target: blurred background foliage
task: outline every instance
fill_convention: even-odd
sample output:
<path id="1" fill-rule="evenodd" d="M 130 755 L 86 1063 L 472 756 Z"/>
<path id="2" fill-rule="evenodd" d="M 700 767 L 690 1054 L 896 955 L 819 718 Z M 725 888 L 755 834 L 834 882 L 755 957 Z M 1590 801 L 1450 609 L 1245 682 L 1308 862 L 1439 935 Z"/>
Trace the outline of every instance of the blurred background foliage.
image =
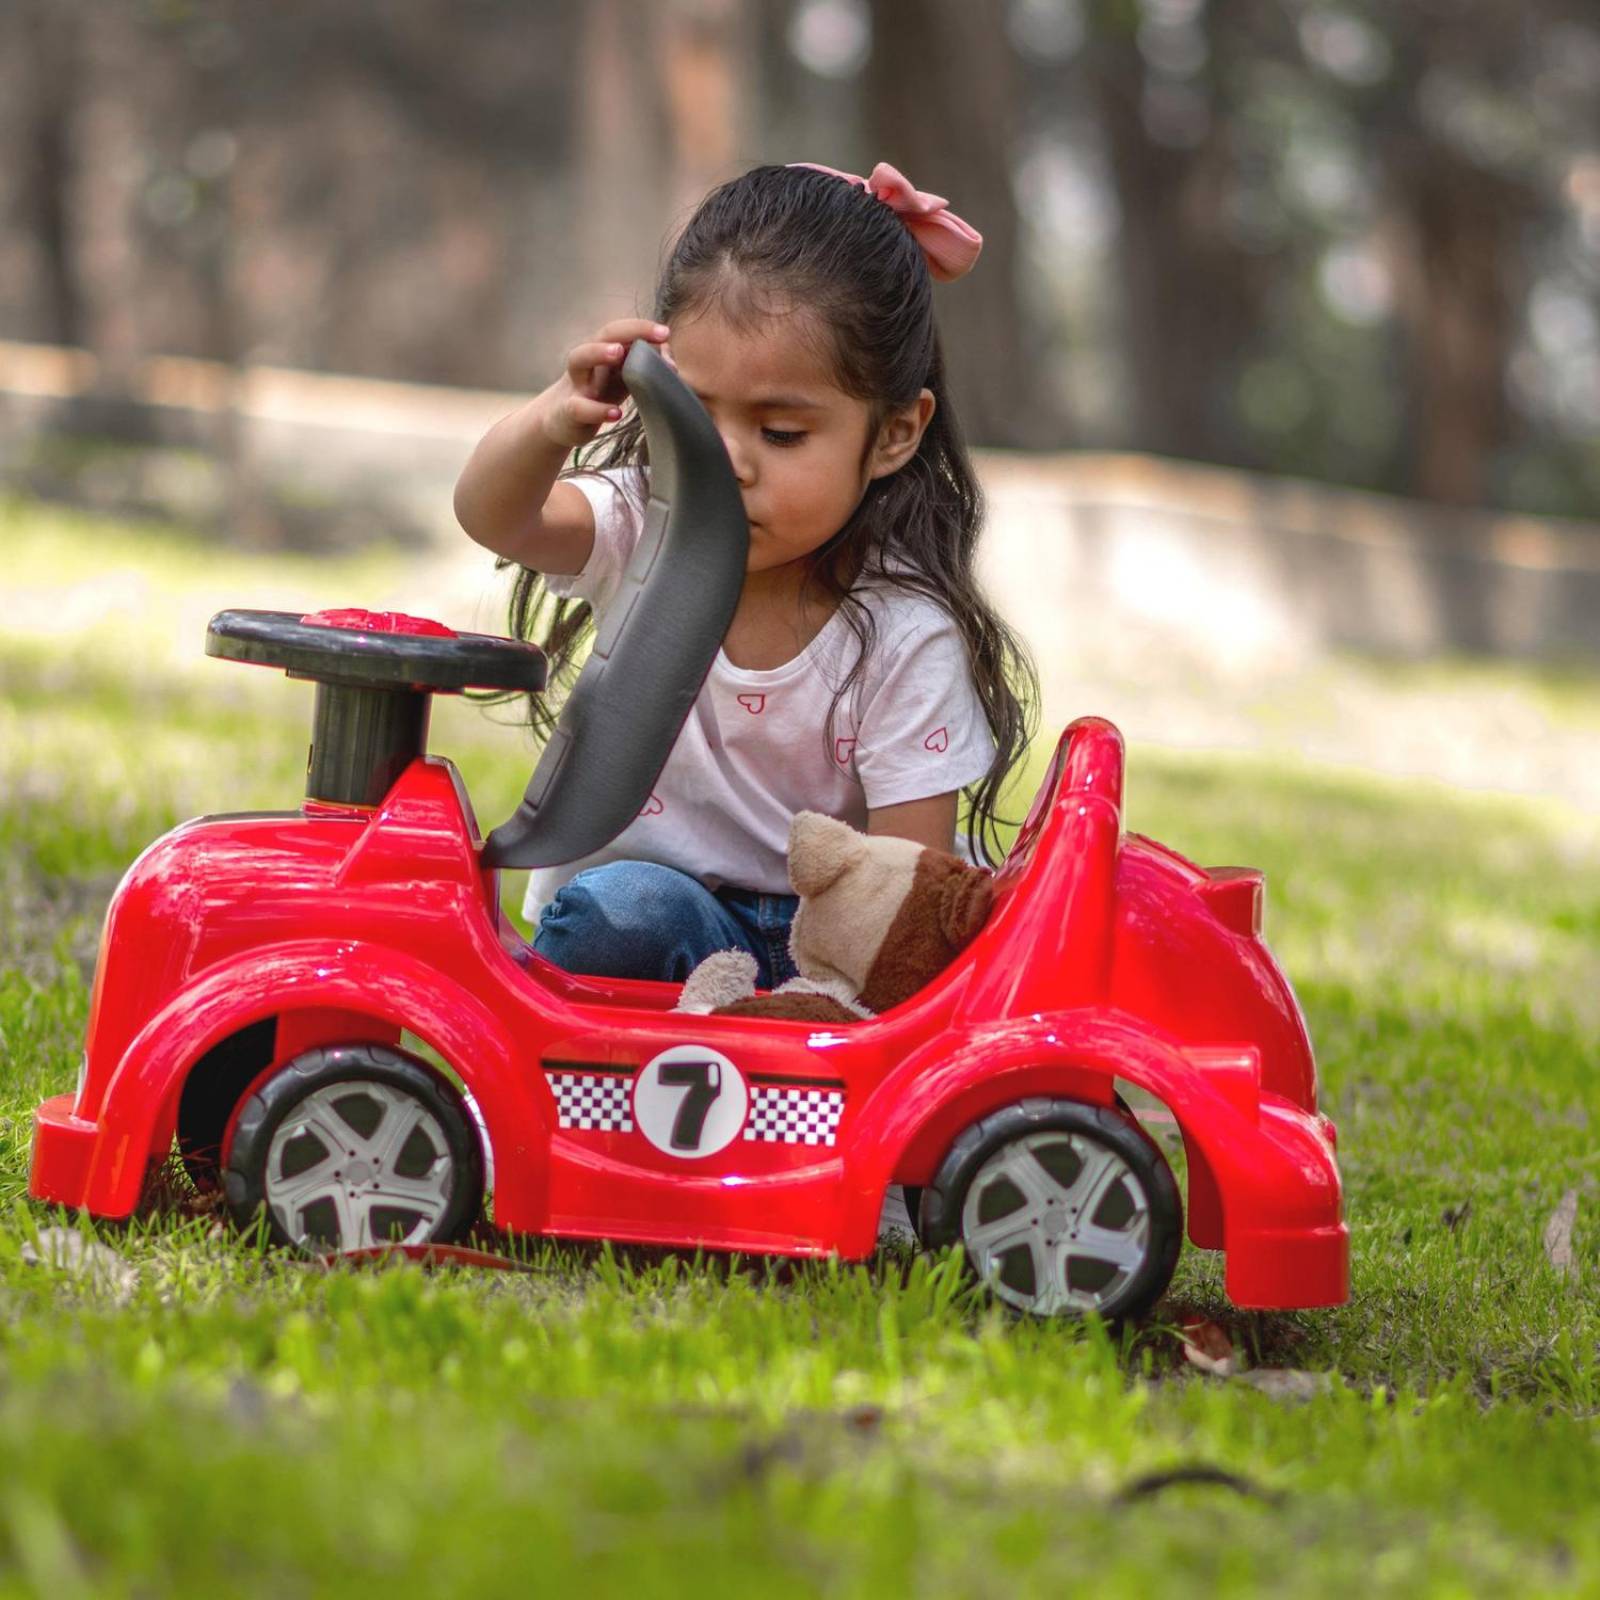
<path id="1" fill-rule="evenodd" d="M 0 338 L 88 348 L 107 392 L 155 352 L 481 388 L 542 388 L 566 343 L 608 316 L 646 306 L 663 239 L 707 186 L 759 160 L 812 159 L 862 173 L 887 158 L 982 229 L 989 244 L 981 270 L 940 294 L 953 378 L 969 434 L 993 447 L 1135 449 L 1414 495 L 1435 502 L 1592 517 L 1600 507 L 1600 12 L 1592 0 L 548 0 L 5 0 L 0 23 Z"/>

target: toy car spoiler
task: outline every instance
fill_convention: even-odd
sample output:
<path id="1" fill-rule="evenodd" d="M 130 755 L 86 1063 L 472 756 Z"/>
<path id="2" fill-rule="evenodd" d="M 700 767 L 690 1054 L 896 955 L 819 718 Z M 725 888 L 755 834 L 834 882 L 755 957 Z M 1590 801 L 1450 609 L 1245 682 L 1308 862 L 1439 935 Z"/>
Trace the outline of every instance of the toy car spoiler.
<path id="1" fill-rule="evenodd" d="M 746 570 L 749 530 L 739 489 L 720 436 L 698 400 L 651 345 L 638 340 L 625 361 L 621 373 L 643 420 L 649 451 L 649 498 L 643 530 L 616 596 L 601 619 L 589 654 L 515 813 L 489 835 L 482 857 L 486 867 L 533 868 L 563 864 L 597 851 L 623 830 L 645 804 L 733 619 Z"/>

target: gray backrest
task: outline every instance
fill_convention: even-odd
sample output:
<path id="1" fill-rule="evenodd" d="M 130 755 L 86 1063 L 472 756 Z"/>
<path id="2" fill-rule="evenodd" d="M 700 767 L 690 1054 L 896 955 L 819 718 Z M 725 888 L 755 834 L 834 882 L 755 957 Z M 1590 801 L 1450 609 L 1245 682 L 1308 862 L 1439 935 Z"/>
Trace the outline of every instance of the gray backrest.
<path id="1" fill-rule="evenodd" d="M 599 623 L 593 646 L 515 814 L 488 836 L 483 861 L 493 867 L 535 868 L 569 862 L 598 850 L 621 832 L 646 803 L 734 616 L 744 581 L 749 533 L 741 496 L 723 443 L 704 408 L 656 350 L 642 340 L 632 345 L 621 374 L 640 412 L 648 442 L 650 496 L 642 534 L 617 594 Z"/>

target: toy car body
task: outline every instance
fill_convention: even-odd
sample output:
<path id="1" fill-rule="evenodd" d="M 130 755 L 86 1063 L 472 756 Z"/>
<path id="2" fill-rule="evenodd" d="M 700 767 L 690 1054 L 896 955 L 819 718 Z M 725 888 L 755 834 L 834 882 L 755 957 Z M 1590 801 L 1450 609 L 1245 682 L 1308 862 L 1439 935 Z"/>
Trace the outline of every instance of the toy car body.
<path id="1" fill-rule="evenodd" d="M 1118 1079 L 1145 1090 L 1169 1107 L 1185 1139 L 1190 1241 L 1226 1252 L 1226 1293 L 1241 1307 L 1338 1304 L 1347 1294 L 1347 1250 L 1331 1123 L 1317 1112 L 1313 1058 L 1294 998 L 1258 937 L 1259 876 L 1207 873 L 1119 826 L 1120 738 L 1108 724 L 1085 720 L 1067 731 L 1038 803 L 1000 875 L 998 906 L 978 939 L 931 986 L 891 1013 L 839 1028 L 673 1012 L 677 985 L 573 977 L 528 954 L 503 915 L 466 794 L 447 760 L 419 758 L 377 809 L 196 820 L 157 841 L 131 867 L 109 910 L 80 1087 L 38 1108 L 31 1186 L 34 1196 L 121 1218 L 136 1207 L 148 1164 L 170 1154 L 185 1083 L 247 1038 L 259 1053 L 249 1081 L 316 1048 L 421 1038 L 448 1063 L 481 1110 L 493 1159 L 496 1222 L 517 1232 L 805 1256 L 871 1254 L 887 1184 L 927 1185 L 961 1130 L 1005 1106 L 1042 1097 L 1113 1108 Z M 742 1084 L 745 1114 L 723 1143 L 676 1149 L 641 1126 L 638 1080 L 665 1056 L 718 1064 L 725 1103 Z"/>
<path id="2" fill-rule="evenodd" d="M 921 1188 L 924 1233 L 961 1240 L 1003 1298 L 1031 1311 L 1124 1310 L 1147 1303 L 1170 1277 L 1182 1220 L 1165 1162 L 1125 1111 L 1118 1084 L 1142 1089 L 1169 1109 L 1185 1143 L 1189 1240 L 1226 1254 L 1225 1291 L 1241 1307 L 1334 1305 L 1347 1296 L 1347 1246 L 1331 1122 L 1319 1113 L 1312 1050 L 1291 990 L 1260 939 L 1261 877 L 1252 871 L 1206 871 L 1121 826 L 1123 742 L 1110 724 L 1090 718 L 1071 725 L 998 881 L 995 910 L 977 939 L 925 990 L 883 1016 L 838 1026 L 676 1012 L 678 985 L 569 975 L 532 954 L 501 911 L 497 871 L 453 764 L 417 753 L 376 801 L 312 799 L 293 812 L 199 818 L 155 841 L 128 870 L 108 909 L 79 1085 L 37 1109 L 30 1193 L 107 1218 L 131 1214 L 150 1168 L 179 1148 L 201 1180 L 221 1181 L 242 1221 L 260 1206 L 285 1242 L 343 1248 L 450 1237 L 475 1216 L 489 1170 L 496 1225 L 520 1233 L 795 1256 L 869 1256 L 889 1184 Z"/>

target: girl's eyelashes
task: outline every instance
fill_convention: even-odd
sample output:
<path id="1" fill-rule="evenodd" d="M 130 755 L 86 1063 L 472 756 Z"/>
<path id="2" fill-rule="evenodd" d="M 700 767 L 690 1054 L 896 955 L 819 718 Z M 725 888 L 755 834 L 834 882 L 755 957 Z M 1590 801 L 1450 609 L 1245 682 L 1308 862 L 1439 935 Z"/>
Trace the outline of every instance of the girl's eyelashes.
<path id="1" fill-rule="evenodd" d="M 805 432 L 800 430 L 783 430 L 764 427 L 760 430 L 764 439 L 771 444 L 782 447 L 794 446 L 802 442 L 806 436 Z"/>

